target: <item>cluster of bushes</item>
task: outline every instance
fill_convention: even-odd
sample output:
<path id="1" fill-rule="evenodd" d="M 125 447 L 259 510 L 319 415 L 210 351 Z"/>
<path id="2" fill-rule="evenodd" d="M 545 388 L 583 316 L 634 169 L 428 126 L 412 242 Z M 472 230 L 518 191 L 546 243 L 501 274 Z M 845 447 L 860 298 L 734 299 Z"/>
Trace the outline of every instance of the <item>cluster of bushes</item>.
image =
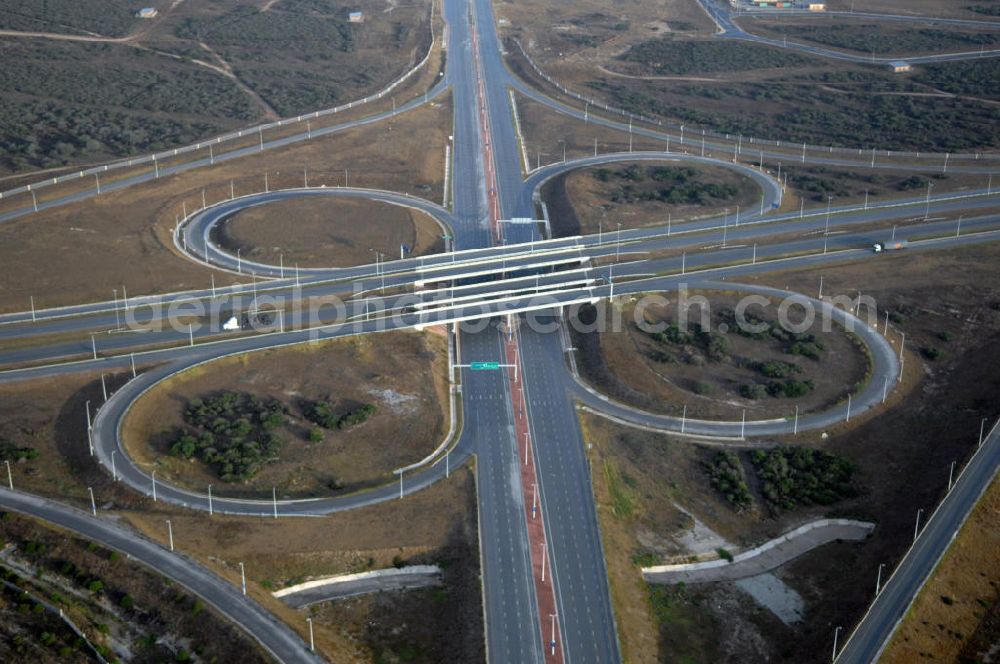
<path id="1" fill-rule="evenodd" d="M 662 331 L 650 333 L 651 338 L 664 345 L 695 346 L 701 350 L 710 360 L 719 361 L 727 356 L 729 349 L 728 341 L 723 335 L 703 327 L 699 324 L 694 325 L 694 332 L 687 332 L 675 324 L 670 324 Z M 673 361 L 666 359 L 662 361 Z"/>
<path id="2" fill-rule="evenodd" d="M 676 41 L 669 37 L 653 39 L 634 45 L 620 57 L 625 61 L 643 64 L 659 75 L 678 75 L 701 73 L 743 71 L 766 68 L 799 66 L 811 64 L 820 64 L 822 61 L 795 53 L 732 42 L 704 41 Z"/>
<path id="3" fill-rule="evenodd" d="M 827 452 L 803 447 L 781 447 L 765 451 L 755 450 L 749 456 L 760 480 L 764 498 L 772 509 L 790 510 L 800 505 L 828 505 L 857 494 L 852 482 L 854 466 L 850 461 Z"/>
<path id="4" fill-rule="evenodd" d="M 648 116 L 668 118 L 692 126 L 708 127 L 718 132 L 815 145 L 836 145 L 870 150 L 873 145 L 888 145 L 895 149 L 953 151 L 1000 144 L 1000 134 L 991 130 L 997 122 L 998 111 L 988 104 L 971 98 L 947 98 L 872 94 L 857 84 L 843 90 L 828 89 L 808 76 L 797 75 L 758 83 L 679 85 L 664 89 L 651 87 L 638 82 L 614 82 L 606 79 L 589 81 L 588 86 L 609 98 L 612 103 L 631 112 Z M 983 96 L 995 96 L 995 87 L 988 82 L 996 77 L 996 69 L 988 69 L 977 78 Z M 795 104 L 796 113 L 782 113 L 777 123 L 773 115 L 789 104 Z M 956 87 L 963 85 L 961 74 L 947 76 Z M 998 66 L 994 60 L 984 67 Z M 948 63 L 939 65 L 944 68 L 953 66 Z"/>
<path id="5" fill-rule="evenodd" d="M 251 478 L 267 463 L 277 458 L 281 443 L 273 431 L 285 423 L 286 407 L 276 400 L 263 400 L 254 395 L 234 392 L 222 392 L 205 399 L 195 399 L 185 410 L 183 416 L 190 429 L 179 431 L 170 453 L 181 458 L 198 458 L 213 468 L 221 480 L 227 482 L 245 481 Z"/>
<path id="6" fill-rule="evenodd" d="M 305 415 L 312 422 L 326 429 L 346 429 L 367 421 L 378 410 L 374 404 L 365 404 L 344 412 L 338 413 L 331 404 L 324 402 L 314 402 L 305 409 Z"/>
<path id="7" fill-rule="evenodd" d="M 795 398 L 804 396 L 814 389 L 815 385 L 811 380 L 799 380 L 792 378 L 782 380 L 771 380 L 764 383 L 748 383 L 740 386 L 739 392 L 742 397 L 755 400 L 764 398 L 765 396 Z"/>
<path id="8" fill-rule="evenodd" d="M 749 506 L 752 500 L 748 487 L 745 480 L 739 456 L 735 453 L 730 451 L 719 451 L 712 456 L 705 466 L 712 487 L 720 493 L 733 508 L 741 510 Z"/>
<path id="9" fill-rule="evenodd" d="M 135 3 L 128 3 L 112 0 L 48 0 L 41 2 L 34 0 L 4 0 L 0 6 L 0 29 L 37 32 L 42 31 L 60 32 L 77 31 L 114 37 L 123 36 L 128 33 L 138 20 L 134 13 Z"/>
<path id="10" fill-rule="evenodd" d="M 32 447 L 20 446 L 0 438 L 0 460 L 14 461 L 31 460 L 38 457 L 38 451 Z"/>
<path id="11" fill-rule="evenodd" d="M 633 164 L 623 169 L 613 170 L 605 168 L 596 169 L 593 175 L 598 181 L 609 182 L 613 180 L 624 183 L 613 189 L 610 195 L 612 202 L 622 204 L 656 201 L 676 205 L 707 205 L 732 199 L 738 195 L 739 189 L 734 185 L 700 181 L 698 170 L 686 167 L 676 167 L 654 166 L 642 167 Z"/>
<path id="12" fill-rule="evenodd" d="M 819 25 L 787 25 L 782 27 L 782 32 L 790 38 L 806 40 L 836 48 L 872 53 L 933 51 L 984 46 L 990 46 L 1000 41 L 1000 37 L 996 33 L 949 30 L 922 28 L 895 32 L 887 37 L 884 26 L 873 24 L 860 25 L 852 24 Z"/>
<path id="13" fill-rule="evenodd" d="M 229 79 L 193 66 L 188 70 L 185 65 L 159 55 L 146 55 L 124 46 L 109 44 L 82 44 L 20 41 L 2 46 L 3 58 L 13 64 L 0 70 L 0 164 L 10 170 L 64 165 L 83 158 L 114 157 L 159 150 L 221 132 L 234 121 L 248 122 L 258 118 L 258 112 L 247 96 Z"/>

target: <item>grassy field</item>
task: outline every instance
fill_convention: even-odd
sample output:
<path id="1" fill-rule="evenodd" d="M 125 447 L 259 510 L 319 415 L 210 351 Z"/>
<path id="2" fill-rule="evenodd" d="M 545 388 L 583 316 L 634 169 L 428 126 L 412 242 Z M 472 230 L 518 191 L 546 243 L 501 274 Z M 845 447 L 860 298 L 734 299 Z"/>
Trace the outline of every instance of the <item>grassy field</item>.
<path id="1" fill-rule="evenodd" d="M 452 468 L 451 478 L 405 499 L 319 519 L 274 519 L 213 517 L 155 502 L 112 481 L 109 473 L 99 469 L 87 452 L 85 401 L 90 400 L 92 407 L 101 400 L 100 375 L 84 375 L 0 387 L 0 436 L 5 444 L 38 452 L 34 458 L 11 462 L 15 487 L 89 509 L 87 486 L 93 487 L 101 513 L 108 510 L 166 546 L 165 518 L 172 521 L 177 550 L 191 556 L 239 586 L 239 561 L 246 564 L 249 592 L 307 639 L 306 616 L 315 616 L 317 649 L 330 661 L 349 662 L 396 661 L 414 661 L 408 652 L 422 653 L 420 661 L 484 661 L 474 481 L 470 468 Z M 316 612 L 291 610 L 269 593 L 308 578 L 388 567 L 399 561 L 439 564 L 444 570 L 444 587 L 404 594 L 390 594 L 317 608 Z M 116 390 L 126 377 L 108 376 L 108 389 Z M 338 445 L 333 436 L 322 445 Z"/>
<path id="2" fill-rule="evenodd" d="M 691 305 L 687 324 L 680 320 L 682 306 L 676 293 L 666 293 L 669 303 L 654 303 L 639 314 L 646 324 L 668 326 L 663 332 L 651 333 L 638 328 L 633 307 L 630 303 L 622 308 L 623 330 L 584 334 L 573 332 L 581 374 L 601 391 L 640 408 L 679 415 L 686 404 L 688 416 L 738 420 L 744 408 L 749 419 L 791 416 L 796 405 L 802 413 L 821 410 L 844 399 L 866 379 L 868 358 L 839 326 L 824 332 L 818 319 L 811 329 L 792 335 L 777 324 L 776 302 L 765 308 L 753 306 L 746 311 L 747 322 L 766 332 L 741 332 L 732 315 L 741 298 L 737 293 L 708 293 L 709 315 L 703 319 L 702 306 L 696 303 L 706 293 L 687 293 Z"/>
<path id="3" fill-rule="evenodd" d="M 320 267 L 360 265 L 376 262 L 372 249 L 378 250 L 391 260 L 399 256 L 400 244 L 410 248 L 408 256 L 418 256 L 443 251 L 442 229 L 434 219 L 422 212 L 384 203 L 354 199 L 305 198 L 249 208 L 232 216 L 218 228 L 216 240 L 235 254 L 238 247 L 242 256 L 261 262 L 276 264 L 283 259 L 285 266 Z"/>
<path id="4" fill-rule="evenodd" d="M 823 63 L 818 58 L 766 48 L 740 42 L 721 43 L 712 41 L 675 41 L 670 38 L 659 38 L 638 43 L 626 51 L 620 58 L 625 62 L 642 65 L 656 75 L 677 75 L 720 73 L 814 65 Z"/>
<path id="5" fill-rule="evenodd" d="M 694 442 L 623 427 L 595 417 L 584 417 L 602 529 L 623 649 L 628 661 L 773 661 L 822 662 L 828 657 L 832 625 L 853 626 L 869 603 L 879 563 L 895 567 L 912 538 L 915 511 L 932 509 L 945 491 L 951 460 L 963 461 L 975 448 L 981 417 L 996 418 L 995 403 L 1000 390 L 996 369 L 998 358 L 988 350 L 1000 335 L 1000 286 L 991 267 L 1000 251 L 995 245 L 954 252 L 897 256 L 889 259 L 760 277 L 762 283 L 814 293 L 821 273 L 826 294 L 855 293 L 859 287 L 872 294 L 907 338 L 906 380 L 889 409 L 852 427 L 802 434 L 794 445 L 832 453 L 855 466 L 851 482 L 857 494 L 828 507 L 812 506 L 774 512 L 767 504 L 761 479 L 746 452 L 737 456 L 754 502 L 740 509 L 714 488 L 706 468 L 718 449 L 702 449 Z M 833 544 L 784 566 L 777 575 L 806 601 L 805 619 L 788 628 L 731 584 L 648 589 L 638 577 L 638 566 L 689 555 L 694 524 L 679 508 L 737 546 L 747 546 L 820 515 L 868 519 L 878 524 L 873 536 L 863 545 Z M 956 590 L 928 591 L 929 601 L 941 617 L 918 626 L 922 641 L 911 640 L 921 651 L 935 653 L 960 646 L 954 634 L 973 635 L 972 613 L 994 616 L 996 612 L 975 600 L 992 598 L 978 573 L 965 576 L 963 582 L 978 583 L 978 594 L 963 599 Z M 986 539 L 981 547 L 961 547 L 962 569 L 992 569 L 964 556 L 993 554 Z M 992 627 L 983 627 L 979 648 L 989 641 Z M 943 620 L 962 614 L 967 623 Z M 952 606 L 941 601 L 939 594 L 954 598 Z M 843 584 L 846 574 L 860 583 Z M 913 660 L 909 649 L 900 661 Z"/>
<path id="6" fill-rule="evenodd" d="M 632 27 L 613 40 L 572 46 L 559 43 L 560 37 L 534 28 L 538 23 L 525 19 L 507 29 L 506 35 L 517 39 L 546 72 L 577 92 L 596 97 L 633 112 L 724 132 L 794 142 L 854 147 L 949 151 L 996 147 L 995 87 L 985 83 L 997 77 L 997 62 L 948 63 L 918 68 L 910 74 L 898 75 L 881 68 L 836 62 L 761 45 L 699 38 L 697 32 L 649 31 Z M 557 11 L 553 3 L 541 3 L 522 10 L 538 17 Z M 509 60 L 516 71 L 527 72 L 516 45 L 511 43 Z M 992 39 L 980 31 L 955 37 L 963 40 Z M 921 33 L 925 41 L 935 36 Z"/>
<path id="7" fill-rule="evenodd" d="M 737 543 L 769 538 L 780 528 L 780 520 L 764 518 L 759 510 L 737 512 L 710 486 L 706 466 L 714 453 L 684 440 L 623 427 L 587 414 L 581 418 L 594 478 L 594 488 L 623 660 L 638 663 L 665 662 L 720 662 L 761 661 L 773 653 L 762 634 L 775 620 L 731 588 L 677 587 L 650 587 L 641 578 L 640 567 L 668 560 L 686 560 L 695 515 L 701 524 Z"/>
<path id="8" fill-rule="evenodd" d="M 794 41 L 812 43 L 839 49 L 884 57 L 891 55 L 904 55 L 977 50 L 981 47 L 991 50 L 1000 40 L 1000 31 L 978 31 L 936 27 L 916 27 L 905 24 L 890 24 L 865 21 L 831 21 L 827 19 L 811 19 L 788 21 L 754 19 L 742 23 L 749 32 L 779 39 L 786 38 Z"/>
<path id="9" fill-rule="evenodd" d="M 385 86 L 418 61 L 430 46 L 429 0 L 397 6 L 386 13 L 382 2 L 364 0 L 348 5 L 331 0 L 248 4 L 230 0 L 207 3 L 175 3 L 152 21 L 132 21 L 131 9 L 93 0 L 80 3 L 48 2 L 43 25 L 31 17 L 41 13 L 21 2 L 9 2 L 8 28 L 73 35 L 87 41 L 5 38 L 0 49 L 7 66 L 0 78 L 0 148 L 0 175 L 53 168 L 147 152 L 183 144 L 264 119 L 297 114 L 360 98 Z M 363 9 L 367 21 L 357 25 L 347 23 L 348 10 Z M 102 32 L 91 11 L 108 17 L 108 33 Z M 118 41 L 100 35 L 122 36 Z"/>
<path id="10" fill-rule="evenodd" d="M 8 40 L 0 43 L 0 56 L 11 65 L 0 70 L 0 153 L 0 170 L 9 173 L 160 150 L 248 124 L 260 118 L 260 110 L 232 81 L 211 71 L 180 62 L 172 58 L 117 44 L 85 44 L 39 40 Z"/>
<path id="11" fill-rule="evenodd" d="M 746 213 L 759 201 L 760 191 L 751 180 L 722 167 L 694 166 L 672 163 L 624 162 L 606 167 L 582 169 L 551 180 L 543 187 L 542 196 L 548 206 L 554 234 L 560 236 L 613 232 L 620 225 L 624 229 L 666 224 L 668 217 L 677 222 L 723 214 L 727 209 L 734 217 L 738 206 Z"/>
<path id="12" fill-rule="evenodd" d="M 269 496 L 272 487 L 278 487 L 278 496 L 309 497 L 356 491 L 393 480 L 391 470 L 423 459 L 441 443 L 448 429 L 447 345 L 442 337 L 407 333 L 389 333 L 363 338 L 256 353 L 225 360 L 184 374 L 144 396 L 132 409 L 124 426 L 124 439 L 132 457 L 167 481 L 198 489 L 214 482 L 218 494 Z M 219 466 L 181 457 L 172 448 L 179 438 L 178 431 L 202 432 L 182 415 L 193 402 L 233 390 L 275 403 L 285 414 L 270 432 L 277 441 L 276 459 L 256 466 L 254 471 L 220 483 Z M 375 411 L 365 422 L 345 428 L 324 429 L 312 415 L 317 404 L 327 404 L 335 415 L 343 415 L 369 404 Z M 233 375 L 240 375 L 239 386 L 234 386 Z"/>
<path id="13" fill-rule="evenodd" d="M 847 11 L 864 11 L 869 12 L 931 17 L 951 17 L 969 19 L 982 19 L 988 12 L 998 7 L 997 0 L 927 0 L 864 0 L 863 4 L 859 4 L 856 0 L 831 0 L 826 4 L 830 10 Z M 985 14 L 977 9 L 985 9 L 987 13 Z"/>
<path id="14" fill-rule="evenodd" d="M 114 0 L 50 0 L 42 4 L 28 0 L 1 0 L 0 5 L 0 29 L 39 32 L 64 32 L 91 35 L 97 34 L 110 37 L 122 37 L 142 23 L 135 14 L 138 9 L 149 4 L 136 0 L 121 2 Z"/>
<path id="15" fill-rule="evenodd" d="M 882 658 L 886 664 L 901 664 L 919 660 L 968 662 L 985 661 L 987 654 L 996 642 L 1000 570 L 1000 538 L 995 527 L 997 514 L 1000 509 L 1000 481 L 995 481 L 972 513 L 932 577 L 920 593 Z"/>
<path id="16" fill-rule="evenodd" d="M 170 231 L 185 206 L 190 211 L 201 207 L 202 191 L 210 204 L 230 197 L 230 182 L 237 195 L 263 191 L 265 170 L 272 189 L 302 186 L 304 168 L 308 168 L 310 186 L 343 184 L 344 168 L 350 167 L 351 186 L 389 189 L 441 201 L 445 144 L 451 131 L 452 113 L 449 101 L 419 108 L 377 126 L 365 126 L 256 155 L 176 175 L 8 222 L 0 230 L 2 265 L 0 269 L 0 310 L 28 310 L 28 295 L 34 295 L 36 307 L 110 299 L 110 284 L 122 284 L 134 295 L 207 287 L 210 283 L 208 271 L 176 255 Z M 216 274 L 216 284 L 233 283 L 233 275 L 222 273 Z M 46 260 L 61 263 L 61 271 L 47 270 Z M 117 261 L 107 261 L 108 251 L 113 252 Z"/>
<path id="17" fill-rule="evenodd" d="M 29 518 L 5 512 L 0 519 L 0 536 L 7 548 L 0 569 L 5 579 L 31 594 L 25 597 L 5 588 L 0 597 L 1 630 L 5 638 L 0 639 L 0 657 L 9 662 L 90 662 L 94 656 L 67 627 L 51 614 L 42 611 L 33 598 L 42 599 L 63 611 L 87 636 L 106 658 L 113 659 L 128 651 L 136 661 L 210 661 L 224 663 L 268 661 L 255 642 L 190 593 L 144 567 L 113 552 Z"/>

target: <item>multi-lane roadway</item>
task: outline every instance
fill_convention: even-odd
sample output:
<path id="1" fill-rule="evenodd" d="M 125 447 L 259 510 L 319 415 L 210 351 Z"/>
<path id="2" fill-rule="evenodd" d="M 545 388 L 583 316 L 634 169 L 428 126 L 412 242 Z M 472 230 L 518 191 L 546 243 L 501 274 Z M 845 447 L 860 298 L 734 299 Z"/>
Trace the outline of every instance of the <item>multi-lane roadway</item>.
<path id="1" fill-rule="evenodd" d="M 177 231 L 178 246 L 193 258 L 220 268 L 267 278 L 270 292 L 348 293 L 347 320 L 311 321 L 321 327 L 294 330 L 306 321 L 288 318 L 288 329 L 236 338 L 218 338 L 218 329 L 204 330 L 216 340 L 182 346 L 144 352 L 142 344 L 183 340 L 184 330 L 167 330 L 162 337 L 115 335 L 102 339 L 102 357 L 5 372 L 0 380 L 18 380 L 79 370 L 104 370 L 160 362 L 140 373 L 102 405 L 93 423 L 96 460 L 120 481 L 143 493 L 153 493 L 153 475 L 129 459 L 120 440 L 121 421 L 132 403 L 163 378 L 221 356 L 325 338 L 499 316 L 529 310 L 557 321 L 560 308 L 618 294 L 668 289 L 689 276 L 701 281 L 796 265 L 817 265 L 858 258 L 871 242 L 895 231 L 871 228 L 919 207 L 925 219 L 907 223 L 906 232 L 950 236 L 951 221 L 934 221 L 932 214 L 969 210 L 981 213 L 965 222 L 965 235 L 931 240 L 913 247 L 920 251 L 998 238 L 1000 222 L 989 210 L 996 203 L 992 191 L 908 200 L 900 207 L 833 208 L 830 215 L 771 214 L 781 195 L 780 185 L 762 169 L 730 164 L 761 186 L 760 207 L 731 222 L 728 216 L 670 227 L 544 242 L 536 225 L 497 226 L 498 218 L 535 217 L 536 190 L 547 179 L 572 168 L 636 159 L 726 162 L 673 153 L 606 155 L 541 168 L 525 180 L 507 89 L 518 88 L 558 110 L 581 116 L 513 78 L 504 65 L 489 0 L 447 1 L 443 12 L 449 26 L 448 67 L 436 93 L 449 86 L 455 99 L 453 209 L 389 192 L 320 189 L 273 192 L 229 201 L 194 215 Z M 456 334 L 462 361 L 501 361 L 512 347 L 523 370 L 516 393 L 524 399 L 539 490 L 550 585 L 540 585 L 532 561 L 534 543 L 526 517 L 526 498 L 520 482 L 515 387 L 509 372 L 462 372 L 461 385 L 464 429 L 449 458 L 454 465 L 475 454 L 488 657 L 495 662 L 616 662 L 620 657 L 587 458 L 573 407 L 578 400 L 624 420 L 671 430 L 689 426 L 703 435 L 734 436 L 736 423 L 684 422 L 634 411 L 595 396 L 572 379 L 560 334 L 519 326 L 514 346 L 505 345 L 501 328 L 488 325 Z M 211 227 L 238 209 L 298 195 L 354 196 L 414 207 L 431 215 L 456 239 L 457 253 L 354 268 L 298 270 L 242 261 L 211 242 Z M 36 335 L 43 343 L 0 354 L 0 362 L 46 361 L 74 349 L 44 342 L 44 334 L 90 331 L 117 316 L 118 303 L 100 303 L 50 311 L 5 316 L 0 333 L 10 340 Z M 302 501 L 238 500 L 216 495 L 214 512 L 287 516 L 330 513 L 400 497 L 395 484 L 355 496 Z M 876 406 L 898 373 L 898 360 L 878 332 L 862 325 L 863 338 L 873 352 L 876 378 L 855 400 L 858 409 Z M 160 483 L 156 498 L 193 509 L 209 510 L 208 496 Z M 447 474 L 440 462 L 403 476 L 403 493 L 419 490 Z M 170 295 L 170 301 L 209 301 L 251 294 L 245 288 Z M 282 661 L 301 660 L 302 644 L 281 645 L 282 635 L 265 631 L 268 647 Z M 846 416 L 837 409 L 805 417 L 793 426 L 824 426 Z M 792 422 L 747 423 L 747 432 L 762 435 L 789 432 Z M 257 629 L 256 619 L 219 598 L 220 608 L 246 628 Z M 386 288 L 429 287 L 402 304 L 397 293 L 381 294 Z M 61 518 L 59 509 L 39 502 L 32 513 L 52 521 Z M 441 284 L 460 284 L 471 274 L 492 279 L 462 291 Z M 375 301 L 397 315 L 368 317 L 366 300 Z M 114 535 L 96 526 L 83 534 L 106 542 Z M 555 614 L 543 616 L 540 603 L 551 593 Z M 530 278 L 543 264 L 563 271 Z M 621 130 L 621 122 L 589 116 L 590 120 Z M 960 521 L 967 501 L 945 511 Z M 226 583 L 215 580 L 205 592 L 225 592 Z M 543 629 L 551 618 L 559 633 L 554 640 Z M 897 593 L 903 599 L 913 590 L 900 580 Z M 971 486 L 986 480 L 985 470 L 967 480 Z M 15 498 L 3 491 L 0 503 L 14 506 Z M 838 310 L 830 313 L 848 323 L 851 314 Z M 969 172 L 988 172 L 988 165 L 970 165 Z M 668 138 L 657 129 L 646 128 L 649 137 Z M 608 265 L 623 252 L 631 261 Z M 877 643 L 881 632 L 856 641 Z M 887 598 L 885 616 L 899 608 Z M 127 309 L 149 301 L 133 299 Z"/>

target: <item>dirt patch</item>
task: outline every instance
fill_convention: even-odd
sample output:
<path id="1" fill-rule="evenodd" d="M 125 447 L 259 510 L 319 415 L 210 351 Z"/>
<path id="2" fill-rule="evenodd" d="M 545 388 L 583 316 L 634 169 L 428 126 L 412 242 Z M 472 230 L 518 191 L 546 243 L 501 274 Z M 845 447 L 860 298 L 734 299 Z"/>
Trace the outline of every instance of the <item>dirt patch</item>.
<path id="1" fill-rule="evenodd" d="M 688 417 L 739 420 L 744 408 L 749 419 L 790 416 L 797 405 L 801 413 L 822 410 L 846 398 L 865 381 L 869 367 L 867 355 L 856 339 L 838 326 L 824 327 L 819 319 L 806 331 L 791 333 L 778 324 L 778 299 L 765 306 L 752 305 L 746 309 L 747 332 L 741 332 L 733 313 L 742 298 L 736 293 L 689 293 L 682 302 L 678 294 L 667 294 L 671 302 L 659 299 L 636 314 L 635 303 L 630 302 L 621 307 L 622 330 L 573 334 L 582 376 L 600 391 L 626 403 L 652 411 L 680 415 L 686 405 Z M 708 316 L 703 318 L 702 297 L 708 302 Z M 640 329 L 639 321 L 650 329 L 661 331 L 648 332 Z M 687 310 L 688 323 L 681 320 Z"/>
<path id="2" fill-rule="evenodd" d="M 705 217 L 730 213 L 735 217 L 737 207 L 748 213 L 759 200 L 760 190 L 751 180 L 722 167 L 694 166 L 673 162 L 625 162 L 604 167 L 581 169 L 556 178 L 544 185 L 542 196 L 548 206 L 555 236 L 613 232 L 620 224 L 623 229 L 665 225 L 668 218 L 679 222 Z"/>
<path id="3" fill-rule="evenodd" d="M 214 481 L 217 494 L 270 496 L 272 487 L 277 487 L 279 496 L 309 497 L 354 491 L 378 485 L 392 479 L 391 470 L 423 459 L 440 444 L 447 432 L 447 344 L 441 337 L 403 332 L 260 352 L 225 359 L 175 377 L 143 397 L 128 414 L 124 427 L 124 441 L 134 459 L 155 470 L 164 481 L 199 489 Z M 169 453 L 179 427 L 186 427 L 182 412 L 194 399 L 233 390 L 275 400 L 288 408 L 284 424 L 273 432 L 282 441 L 278 460 L 265 464 L 257 474 L 244 483 L 221 484 L 215 471 L 198 461 L 186 461 Z M 317 402 L 328 403 L 338 413 L 371 403 L 377 410 L 366 422 L 344 429 L 321 430 L 318 441 L 310 438 L 317 425 L 306 417 L 311 406 Z M 387 392 L 407 399 L 386 398 Z"/>
<path id="4" fill-rule="evenodd" d="M 402 244 L 409 248 L 408 256 L 417 256 L 443 251 L 442 229 L 435 220 L 425 213 L 381 202 L 340 198 L 313 197 L 296 200 L 286 200 L 250 208 L 237 213 L 217 227 L 215 240 L 234 254 L 240 248 L 243 257 L 274 265 L 283 259 L 285 266 L 321 267 L 362 265 L 375 262 L 373 246 L 391 260 L 397 256 Z"/>
<path id="5" fill-rule="evenodd" d="M 451 103 L 433 103 L 374 126 L 364 126 L 290 146 L 142 184 L 4 223 L 1 228 L 0 311 L 27 311 L 29 296 L 34 296 L 36 308 L 111 298 L 110 285 L 123 284 L 131 296 L 209 287 L 209 271 L 179 256 L 173 247 L 172 230 L 183 210 L 199 210 L 203 200 L 210 204 L 230 197 L 264 190 L 267 171 L 270 190 L 302 186 L 304 168 L 308 168 L 310 186 L 335 186 L 344 184 L 344 169 L 348 167 L 351 186 L 387 189 L 440 201 L 445 147 L 452 120 Z M 220 286 L 234 282 L 235 275 L 218 273 L 215 282 Z M 60 264 L 61 270 L 48 270 L 51 264 Z"/>

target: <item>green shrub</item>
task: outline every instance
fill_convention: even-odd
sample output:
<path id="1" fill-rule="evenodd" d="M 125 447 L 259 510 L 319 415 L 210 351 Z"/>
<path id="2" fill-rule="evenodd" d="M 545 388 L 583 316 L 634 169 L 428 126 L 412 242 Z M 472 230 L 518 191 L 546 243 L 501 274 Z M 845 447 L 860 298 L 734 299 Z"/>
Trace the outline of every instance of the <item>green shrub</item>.
<path id="1" fill-rule="evenodd" d="M 936 347 L 930 346 L 928 347 L 922 347 L 921 352 L 924 358 L 932 361 L 940 359 L 942 355 L 942 351 Z"/>
<path id="2" fill-rule="evenodd" d="M 755 384 L 744 384 L 740 386 L 739 391 L 740 395 L 745 398 L 756 400 L 764 398 L 768 392 L 766 387 L 761 384 L 753 383 Z"/>
<path id="3" fill-rule="evenodd" d="M 705 467 L 712 487 L 721 494 L 729 504 L 737 510 L 741 510 L 751 504 L 751 497 L 748 487 L 745 481 L 741 464 L 737 454 L 729 451 L 720 451 L 715 453 Z"/>
<path id="4" fill-rule="evenodd" d="M 375 406 L 371 404 L 365 404 L 341 416 L 337 422 L 337 429 L 345 429 L 362 423 L 369 419 L 377 410 Z"/>
<path id="5" fill-rule="evenodd" d="M 793 509 L 799 505 L 830 505 L 842 499 L 856 495 L 852 482 L 854 467 L 850 461 L 821 450 L 802 447 L 779 447 L 767 451 L 759 450 L 752 452 L 750 458 L 761 482 L 763 497 L 773 509 Z"/>
<path id="6" fill-rule="evenodd" d="M 721 547 L 716 549 L 716 551 L 720 558 L 730 563 L 734 562 L 734 558 L 731 552 L 724 548 Z"/>
<path id="7" fill-rule="evenodd" d="M 286 407 L 274 399 L 263 400 L 254 395 L 235 392 L 221 392 L 204 399 L 194 399 L 184 411 L 184 421 L 190 428 L 178 431 L 171 449 L 172 454 L 181 458 L 198 458 L 213 467 L 220 479 L 227 482 L 244 481 L 252 477 L 266 464 L 276 459 L 282 444 L 273 431 L 285 423 Z"/>
<path id="8" fill-rule="evenodd" d="M 319 427 L 313 427 L 309 432 L 308 436 L 308 440 L 313 443 L 323 442 L 324 437 L 323 430 Z"/>

